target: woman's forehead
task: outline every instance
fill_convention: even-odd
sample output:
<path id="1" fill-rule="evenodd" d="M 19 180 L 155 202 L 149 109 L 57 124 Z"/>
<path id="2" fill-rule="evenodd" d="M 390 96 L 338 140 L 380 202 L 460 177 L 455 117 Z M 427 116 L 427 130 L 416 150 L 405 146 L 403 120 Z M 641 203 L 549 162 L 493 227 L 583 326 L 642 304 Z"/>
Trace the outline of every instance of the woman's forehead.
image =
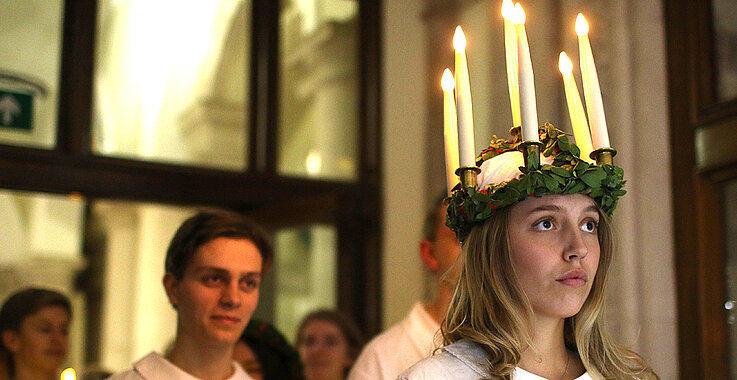
<path id="1" fill-rule="evenodd" d="M 596 203 L 588 195 L 580 194 L 549 194 L 551 195 L 535 196 L 531 197 L 513 206 L 512 213 L 529 213 L 538 210 L 546 211 L 544 210 L 571 212 L 578 212 L 597 211 Z"/>

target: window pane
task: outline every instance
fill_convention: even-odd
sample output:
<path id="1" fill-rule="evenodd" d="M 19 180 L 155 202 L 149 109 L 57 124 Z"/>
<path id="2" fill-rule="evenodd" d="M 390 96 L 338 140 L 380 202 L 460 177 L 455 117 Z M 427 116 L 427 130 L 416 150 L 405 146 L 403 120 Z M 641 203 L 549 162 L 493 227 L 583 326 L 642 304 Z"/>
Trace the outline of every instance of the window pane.
<path id="1" fill-rule="evenodd" d="M 280 173 L 288 175 L 341 180 L 354 180 L 357 176 L 357 144 L 359 81 L 358 72 L 358 2 L 347 0 L 302 0 L 283 3 L 280 16 L 280 87 L 279 146 L 278 169 Z"/>
<path id="2" fill-rule="evenodd" d="M 333 309 L 337 307 L 337 232 L 334 226 L 324 225 L 314 225 L 305 227 L 281 230 L 275 234 L 275 261 L 274 270 L 275 288 L 273 292 L 273 322 L 288 339 L 293 340 L 300 321 L 306 314 L 319 308 L 328 308 Z"/>
<path id="3" fill-rule="evenodd" d="M 734 16 L 737 12 L 737 2 L 730 0 L 714 0 L 713 7 L 716 68 L 717 91 L 718 101 L 726 101 L 737 97 L 737 20 Z"/>
<path id="4" fill-rule="evenodd" d="M 183 1 L 165 0 L 101 0 L 99 6 L 94 81 L 93 150 L 99 154 L 118 157 L 238 170 L 246 166 L 248 104 L 247 99 L 250 41 L 251 2 L 246 0 Z"/>
<path id="5" fill-rule="evenodd" d="M 0 144 L 5 144 L 45 148 L 53 148 L 56 142 L 56 131 L 62 35 L 62 26 L 64 2 L 60 0 L 0 0 L 0 79 Z"/>

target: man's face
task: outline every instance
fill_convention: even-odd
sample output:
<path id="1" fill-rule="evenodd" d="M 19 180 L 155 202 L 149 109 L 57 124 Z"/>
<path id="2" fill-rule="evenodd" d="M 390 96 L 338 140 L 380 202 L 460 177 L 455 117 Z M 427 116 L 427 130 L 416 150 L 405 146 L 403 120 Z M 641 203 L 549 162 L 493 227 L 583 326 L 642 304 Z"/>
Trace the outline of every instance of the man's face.
<path id="1" fill-rule="evenodd" d="M 199 247 L 179 281 L 170 272 L 164 276 L 164 285 L 171 303 L 175 306 L 178 312 L 178 339 L 189 339 L 203 346 L 233 345 L 237 341 L 257 306 L 262 267 L 262 257 L 257 247 L 249 239 L 219 237 Z"/>

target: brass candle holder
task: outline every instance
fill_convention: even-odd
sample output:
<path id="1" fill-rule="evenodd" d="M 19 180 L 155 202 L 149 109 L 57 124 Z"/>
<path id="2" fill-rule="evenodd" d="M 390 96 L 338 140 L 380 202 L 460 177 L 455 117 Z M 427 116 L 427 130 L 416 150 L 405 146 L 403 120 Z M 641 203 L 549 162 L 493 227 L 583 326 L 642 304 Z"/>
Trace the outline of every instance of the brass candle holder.
<path id="1" fill-rule="evenodd" d="M 481 169 L 475 166 L 470 167 L 462 167 L 457 169 L 455 173 L 460 177 L 461 184 L 463 189 L 471 187 L 477 188 L 477 176 L 481 173 Z"/>
<path id="2" fill-rule="evenodd" d="M 527 168 L 536 169 L 540 169 L 540 153 L 543 143 L 536 141 L 524 141 L 517 147 L 523 154 L 525 165 Z M 533 156 L 537 159 L 532 159 Z"/>
<path id="3" fill-rule="evenodd" d="M 520 137 L 521 139 L 521 127 L 519 126 L 514 126 L 516 127 L 512 127 L 509 131 L 510 135 L 514 138 Z"/>
<path id="4" fill-rule="evenodd" d="M 590 158 L 595 160 L 599 166 L 606 164 L 607 165 L 613 165 L 613 158 L 617 152 L 614 148 L 607 147 L 609 148 L 600 148 L 595 150 L 590 154 Z"/>

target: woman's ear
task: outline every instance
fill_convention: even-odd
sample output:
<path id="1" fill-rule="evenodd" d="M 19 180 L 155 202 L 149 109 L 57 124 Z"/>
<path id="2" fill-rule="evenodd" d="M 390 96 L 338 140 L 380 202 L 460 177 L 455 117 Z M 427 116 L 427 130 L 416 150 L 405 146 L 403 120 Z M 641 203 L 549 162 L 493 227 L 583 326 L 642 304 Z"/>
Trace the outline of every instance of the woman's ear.
<path id="1" fill-rule="evenodd" d="M 4 346 L 11 352 L 16 352 L 18 348 L 18 344 L 19 338 L 17 332 L 12 330 L 6 330 L 2 332 L 2 341 Z"/>

